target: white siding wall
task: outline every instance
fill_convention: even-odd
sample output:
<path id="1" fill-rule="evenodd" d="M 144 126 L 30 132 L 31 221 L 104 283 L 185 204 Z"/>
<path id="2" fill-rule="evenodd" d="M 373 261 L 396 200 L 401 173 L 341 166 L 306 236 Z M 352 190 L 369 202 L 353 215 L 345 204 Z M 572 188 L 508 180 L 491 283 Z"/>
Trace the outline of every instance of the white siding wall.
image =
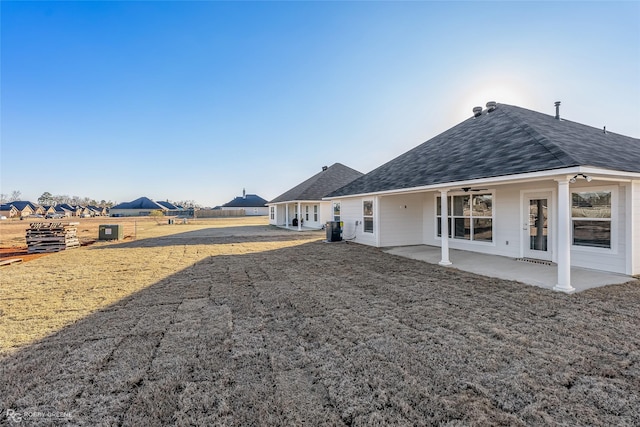
<path id="1" fill-rule="evenodd" d="M 323 225 L 322 218 L 320 211 L 320 202 L 314 202 L 310 203 L 301 203 L 301 215 L 304 221 L 303 224 L 306 227 L 316 228 L 320 229 Z M 314 222 L 314 206 L 318 206 L 318 220 Z M 307 207 L 308 209 L 308 220 L 307 217 Z"/>
<path id="2" fill-rule="evenodd" d="M 332 205 L 331 202 L 327 201 L 322 201 L 324 202 L 320 202 L 320 221 L 321 225 L 325 225 L 327 221 L 333 221 L 332 209 Z"/>
<path id="3" fill-rule="evenodd" d="M 631 194 L 631 200 L 630 204 L 631 208 L 627 211 L 631 213 L 628 221 L 630 228 L 628 235 L 631 240 L 627 274 L 636 275 L 640 275 L 640 180 L 630 183 L 628 194 Z"/>
<path id="4" fill-rule="evenodd" d="M 422 193 L 406 195 L 379 197 L 379 216 L 378 220 L 380 225 L 380 246 L 417 245 L 422 243 L 423 229 L 423 209 L 425 194 Z"/>
<path id="5" fill-rule="evenodd" d="M 341 220 L 343 223 L 343 238 L 346 239 L 352 240 L 358 243 L 375 246 L 376 244 L 376 237 L 375 233 L 367 233 L 363 232 L 363 207 L 362 203 L 365 198 L 351 198 L 349 199 L 337 199 L 333 201 L 341 201 Z M 374 231 L 375 229 L 375 222 L 379 220 L 378 218 L 374 218 Z M 359 222 L 357 226 L 355 225 L 356 221 Z M 374 198 L 368 198 L 369 200 Z"/>
<path id="6" fill-rule="evenodd" d="M 626 192 L 626 188 L 622 186 L 617 188 L 616 184 L 609 184 L 602 186 L 599 184 L 595 186 L 591 185 L 585 188 L 589 191 L 601 189 L 614 189 L 613 202 L 616 206 L 612 208 L 612 230 L 612 243 L 613 247 L 609 249 L 591 248 L 572 246 L 571 251 L 571 265 L 580 267 L 625 274 L 627 271 L 627 262 L 626 251 L 627 245 L 632 243 L 627 241 L 631 236 L 627 231 L 629 226 L 626 220 L 627 214 L 626 201 L 627 197 Z M 580 186 L 572 186 L 572 191 Z"/>
<path id="7" fill-rule="evenodd" d="M 524 187 L 515 185 L 496 188 L 487 187 L 487 193 L 493 193 L 493 242 L 479 242 L 460 239 L 450 239 L 448 246 L 452 249 L 465 250 L 515 258 L 520 256 L 522 236 L 520 191 Z M 441 239 L 437 235 L 436 208 L 436 197 L 441 194 L 433 192 L 427 194 L 424 203 L 425 210 L 424 215 L 424 244 L 440 246 Z M 451 191 L 451 194 L 465 194 Z M 530 188 L 535 189 L 535 185 Z"/>
<path id="8" fill-rule="evenodd" d="M 422 244 L 440 246 L 441 239 L 436 236 L 436 226 L 435 206 L 437 191 L 414 194 L 378 197 L 378 214 L 374 219 L 378 224 L 373 229 L 379 229 L 380 237 L 372 233 L 364 233 L 362 225 L 362 201 L 366 198 L 341 199 L 341 219 L 344 223 L 343 237 L 352 239 L 356 242 L 369 245 L 390 246 Z M 582 267 L 626 274 L 640 274 L 640 180 L 622 187 L 614 183 L 601 184 L 595 181 L 590 183 L 580 182 L 571 185 L 571 190 L 580 189 L 617 188 L 614 197 L 616 208 L 614 223 L 614 248 L 607 250 L 595 248 L 571 247 L 571 265 Z M 493 243 L 450 239 L 449 248 L 479 252 L 515 258 L 522 256 L 524 214 L 523 199 L 525 192 L 552 191 L 552 199 L 550 206 L 553 212 L 550 225 L 552 234 L 557 232 L 557 183 L 550 179 L 542 182 L 486 187 L 493 195 Z M 550 248 L 555 262 L 557 240 L 552 238 Z"/>
<path id="9" fill-rule="evenodd" d="M 268 206 L 269 212 L 269 224 L 272 225 L 277 225 L 278 223 L 278 205 L 270 205 Z M 274 219 L 271 219 L 271 207 L 275 208 L 274 209 Z"/>

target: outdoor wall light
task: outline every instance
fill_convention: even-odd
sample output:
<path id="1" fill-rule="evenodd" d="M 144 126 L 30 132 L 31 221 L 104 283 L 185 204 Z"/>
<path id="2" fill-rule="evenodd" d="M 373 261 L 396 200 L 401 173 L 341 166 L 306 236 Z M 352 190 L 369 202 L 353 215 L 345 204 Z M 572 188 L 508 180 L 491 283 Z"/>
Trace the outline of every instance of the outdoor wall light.
<path id="1" fill-rule="evenodd" d="M 568 181 L 571 183 L 576 183 L 577 178 L 581 176 L 582 177 L 588 182 L 590 182 L 592 181 L 592 177 L 584 174 L 577 174 Z"/>

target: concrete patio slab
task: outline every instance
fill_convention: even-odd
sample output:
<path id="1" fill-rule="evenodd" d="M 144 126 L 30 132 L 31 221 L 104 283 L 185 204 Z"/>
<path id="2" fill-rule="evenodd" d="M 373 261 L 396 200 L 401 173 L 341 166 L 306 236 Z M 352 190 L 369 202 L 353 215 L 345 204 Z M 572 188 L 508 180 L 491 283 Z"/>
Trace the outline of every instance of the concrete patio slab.
<path id="1" fill-rule="evenodd" d="M 511 258 L 465 251 L 450 249 L 450 259 L 453 264 L 449 267 L 486 276 L 517 281 L 551 290 L 557 284 L 557 266 L 533 263 L 518 260 Z M 614 284 L 620 284 L 635 280 L 632 276 L 610 273 L 575 267 L 571 267 L 571 284 L 578 292 L 593 288 Z M 440 247 L 420 245 L 386 248 L 383 252 L 436 264 L 441 260 L 441 252 Z"/>

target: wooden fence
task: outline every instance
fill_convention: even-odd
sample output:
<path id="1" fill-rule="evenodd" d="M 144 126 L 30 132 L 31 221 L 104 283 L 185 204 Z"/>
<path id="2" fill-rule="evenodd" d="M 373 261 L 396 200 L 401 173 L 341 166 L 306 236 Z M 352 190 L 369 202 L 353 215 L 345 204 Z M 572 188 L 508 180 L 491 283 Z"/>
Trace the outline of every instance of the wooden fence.
<path id="1" fill-rule="evenodd" d="M 245 216 L 245 209 L 223 210 L 219 209 L 213 210 L 208 210 L 202 209 L 195 211 L 196 218 L 209 218 L 230 217 L 234 217 Z"/>

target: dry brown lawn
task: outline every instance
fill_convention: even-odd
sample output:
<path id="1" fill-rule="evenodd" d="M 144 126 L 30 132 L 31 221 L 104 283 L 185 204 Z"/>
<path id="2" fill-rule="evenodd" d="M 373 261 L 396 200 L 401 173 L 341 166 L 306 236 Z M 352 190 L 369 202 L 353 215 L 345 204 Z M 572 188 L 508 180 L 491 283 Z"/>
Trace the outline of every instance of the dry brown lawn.
<path id="1" fill-rule="evenodd" d="M 0 423 L 13 424 L 9 414 L 21 416 L 32 425 L 438 425 L 640 425 L 640 288 L 632 283 L 590 290 L 570 296 L 518 283 L 492 279 L 386 254 L 378 249 L 347 243 L 324 243 L 322 232 L 298 233 L 268 227 L 263 218 L 242 223 L 218 222 L 148 228 L 137 240 L 120 243 L 100 243 L 3 268 L 0 299 Z"/>

